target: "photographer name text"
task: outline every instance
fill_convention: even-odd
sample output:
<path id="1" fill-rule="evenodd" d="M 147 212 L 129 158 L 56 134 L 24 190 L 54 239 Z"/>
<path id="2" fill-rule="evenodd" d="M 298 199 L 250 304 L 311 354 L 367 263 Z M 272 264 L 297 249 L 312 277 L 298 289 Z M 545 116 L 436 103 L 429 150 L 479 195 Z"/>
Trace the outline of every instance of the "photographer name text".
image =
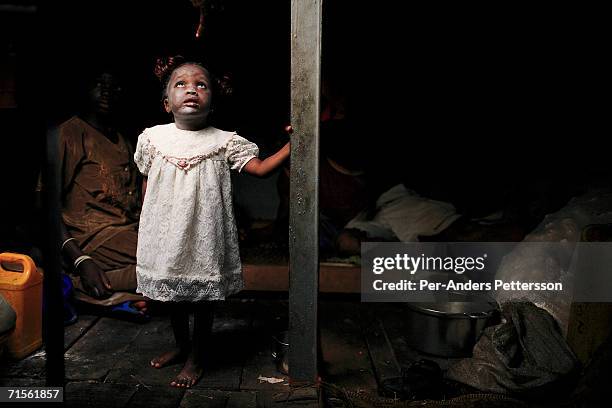
<path id="1" fill-rule="evenodd" d="M 470 291 L 489 291 L 493 290 L 516 291 L 563 291 L 562 283 L 558 282 L 524 282 L 516 280 L 507 282 L 500 280 L 496 280 L 493 282 L 480 282 L 466 281 L 458 282 L 451 279 L 447 282 L 433 282 L 425 279 L 415 280 L 408 280 L 404 279 L 396 282 L 387 282 L 379 279 L 373 281 L 373 289 L 376 291 Z"/>

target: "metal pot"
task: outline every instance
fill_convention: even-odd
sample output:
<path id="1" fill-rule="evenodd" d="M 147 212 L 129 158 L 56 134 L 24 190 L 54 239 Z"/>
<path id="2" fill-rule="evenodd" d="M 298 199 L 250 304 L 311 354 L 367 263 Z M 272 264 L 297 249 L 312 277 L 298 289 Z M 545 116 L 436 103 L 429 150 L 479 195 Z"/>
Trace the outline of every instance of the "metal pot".
<path id="1" fill-rule="evenodd" d="M 459 301 L 431 303 L 407 303 L 408 316 L 407 323 L 407 343 L 416 349 L 429 354 L 447 357 L 464 357 L 471 356 L 473 347 L 480 337 L 484 328 L 497 311 L 496 303 L 483 296 L 481 300 L 473 301 L 474 296 L 470 295 L 470 301 L 460 301 L 462 296 L 467 300 L 468 296 L 457 292 L 452 292 L 453 298 Z"/>
<path id="2" fill-rule="evenodd" d="M 288 338 L 289 336 L 288 331 L 283 331 L 272 336 L 272 356 L 276 365 L 278 371 L 283 374 L 288 375 L 288 351 L 289 347 Z"/>

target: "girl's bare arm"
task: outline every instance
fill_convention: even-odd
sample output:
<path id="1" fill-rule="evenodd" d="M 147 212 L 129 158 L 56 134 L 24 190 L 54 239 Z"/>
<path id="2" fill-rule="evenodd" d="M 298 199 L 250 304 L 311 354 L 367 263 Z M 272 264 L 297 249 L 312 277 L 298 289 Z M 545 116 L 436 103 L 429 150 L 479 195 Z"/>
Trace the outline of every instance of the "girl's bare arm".
<path id="1" fill-rule="evenodd" d="M 284 160 L 288 158 L 290 154 L 290 142 L 288 142 L 277 152 L 264 160 L 261 160 L 257 158 L 254 158 L 248 161 L 248 163 L 244 166 L 243 170 L 250 174 L 255 176 L 262 177 L 266 175 L 275 169 L 282 164 Z"/>

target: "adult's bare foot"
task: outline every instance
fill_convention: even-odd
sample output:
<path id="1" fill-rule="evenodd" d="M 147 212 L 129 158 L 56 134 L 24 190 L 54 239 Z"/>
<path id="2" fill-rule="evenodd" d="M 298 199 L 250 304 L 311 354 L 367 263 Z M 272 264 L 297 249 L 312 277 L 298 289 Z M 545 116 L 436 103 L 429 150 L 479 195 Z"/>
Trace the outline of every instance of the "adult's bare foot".
<path id="1" fill-rule="evenodd" d="M 171 350 L 164 353 L 157 357 L 153 358 L 150 362 L 151 366 L 155 368 L 161 368 L 180 361 L 184 360 L 188 354 L 188 350 L 183 349 L 179 347 L 176 347 Z"/>
<path id="2" fill-rule="evenodd" d="M 193 386 L 198 380 L 202 374 L 203 370 L 203 365 L 195 360 L 193 357 L 193 354 L 190 354 L 182 370 L 170 384 L 171 386 L 181 388 L 189 388 Z"/>

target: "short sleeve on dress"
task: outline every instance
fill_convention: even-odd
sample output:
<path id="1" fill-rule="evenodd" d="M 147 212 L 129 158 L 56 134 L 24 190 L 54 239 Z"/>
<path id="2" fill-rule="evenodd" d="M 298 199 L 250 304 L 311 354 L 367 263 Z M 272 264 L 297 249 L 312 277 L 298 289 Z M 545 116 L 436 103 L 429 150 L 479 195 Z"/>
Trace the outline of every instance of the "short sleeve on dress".
<path id="1" fill-rule="evenodd" d="M 134 155 L 134 161 L 138 168 L 141 173 L 145 176 L 147 176 L 153 159 L 153 154 L 152 150 L 153 148 L 145 131 L 140 135 L 139 135 Z"/>
<path id="2" fill-rule="evenodd" d="M 228 143 L 226 150 L 226 157 L 231 169 L 240 172 L 245 165 L 253 158 L 257 157 L 259 153 L 259 149 L 257 145 L 240 136 L 234 134 Z"/>

